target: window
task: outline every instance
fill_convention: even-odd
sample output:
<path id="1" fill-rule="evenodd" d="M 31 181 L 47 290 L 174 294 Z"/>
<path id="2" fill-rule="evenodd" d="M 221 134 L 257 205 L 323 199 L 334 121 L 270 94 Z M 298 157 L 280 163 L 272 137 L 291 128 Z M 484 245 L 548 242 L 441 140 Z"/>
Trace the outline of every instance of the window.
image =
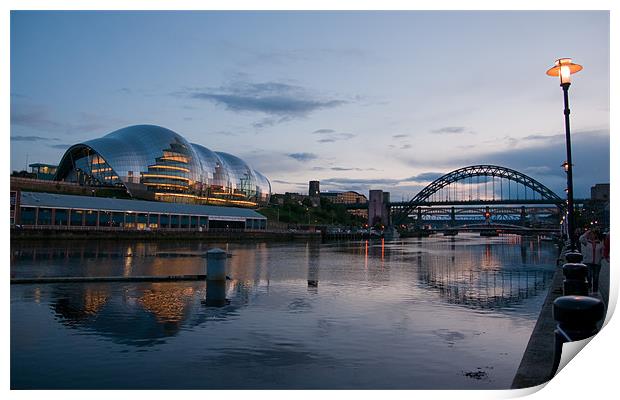
<path id="1" fill-rule="evenodd" d="M 52 209 L 48 208 L 40 208 L 39 211 L 38 220 L 37 224 L 40 225 L 51 225 L 52 221 L 51 217 L 52 211 Z"/>
<path id="2" fill-rule="evenodd" d="M 82 226 L 83 210 L 72 210 L 71 213 L 71 225 L 74 226 Z"/>
<path id="3" fill-rule="evenodd" d="M 68 211 L 64 209 L 56 209 L 55 216 L 54 224 L 57 225 L 67 225 L 68 223 Z"/>
<path id="4" fill-rule="evenodd" d="M 21 207 L 20 212 L 20 223 L 24 225 L 34 225 L 35 223 L 35 216 L 36 208 L 30 207 Z"/>

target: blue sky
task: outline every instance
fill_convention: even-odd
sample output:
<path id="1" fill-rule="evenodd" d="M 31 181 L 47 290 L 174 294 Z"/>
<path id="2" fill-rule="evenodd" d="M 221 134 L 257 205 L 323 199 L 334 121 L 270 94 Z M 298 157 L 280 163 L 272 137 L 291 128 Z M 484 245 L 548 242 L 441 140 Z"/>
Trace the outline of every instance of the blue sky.
<path id="1" fill-rule="evenodd" d="M 475 163 L 493 163 L 521 170 L 560 194 L 565 186 L 561 163 L 565 159 L 561 89 L 558 81 L 544 74 L 556 58 L 569 56 L 584 66 L 570 87 L 576 196 L 587 197 L 591 185 L 609 180 L 609 14 L 605 11 L 493 12 L 489 11 L 323 12 L 142 12 L 11 12 L 11 169 L 22 169 L 27 161 L 57 163 L 68 145 L 100 136 L 128 125 L 148 123 L 165 126 L 206 147 L 239 155 L 271 179 L 274 192 L 307 192 L 307 180 L 320 179 L 322 190 L 390 190 L 395 198 L 410 197 L 439 174 Z"/>

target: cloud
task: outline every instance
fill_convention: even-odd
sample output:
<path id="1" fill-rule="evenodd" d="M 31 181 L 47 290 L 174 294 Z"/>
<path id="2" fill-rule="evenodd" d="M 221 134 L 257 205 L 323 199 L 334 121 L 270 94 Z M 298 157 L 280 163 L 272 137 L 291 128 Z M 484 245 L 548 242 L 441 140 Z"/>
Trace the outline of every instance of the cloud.
<path id="1" fill-rule="evenodd" d="M 537 180 L 554 191 L 557 195 L 562 195 L 566 184 L 566 177 L 561 165 L 566 156 L 565 142 L 561 140 L 541 140 L 536 139 L 527 141 L 528 147 L 514 147 L 500 150 L 468 155 L 457 154 L 436 155 L 431 159 L 423 159 L 419 157 L 415 159 L 408 158 L 404 160 L 407 164 L 419 168 L 424 165 L 445 166 L 446 172 L 461 167 L 478 164 L 493 164 L 511 168 L 526 174 Z M 606 183 L 610 181 L 610 145 L 609 130 L 594 130 L 590 131 L 576 131 L 572 136 L 572 150 L 574 170 L 575 197 L 589 197 L 590 187 L 596 183 Z M 552 138 L 558 135 L 548 135 Z"/>
<path id="2" fill-rule="evenodd" d="M 317 140 L 318 143 L 332 143 L 332 142 L 348 140 L 353 138 L 357 135 L 350 133 L 333 133 L 335 134 L 331 134 L 326 137 Z"/>
<path id="3" fill-rule="evenodd" d="M 404 179 L 404 181 L 423 182 L 431 182 L 437 179 L 445 174 L 446 173 L 438 172 L 426 172 Z"/>
<path id="4" fill-rule="evenodd" d="M 301 162 L 305 162 L 313 160 L 318 158 L 317 154 L 305 152 L 301 152 L 299 153 L 293 153 L 287 154 L 287 156 Z"/>
<path id="5" fill-rule="evenodd" d="M 276 118 L 272 117 L 268 117 L 261 120 L 252 124 L 253 128 L 259 129 L 276 125 L 282 123 L 290 121 L 293 118 L 289 116 L 283 116 L 285 117 Z"/>
<path id="6" fill-rule="evenodd" d="M 69 144 L 50 144 L 49 147 L 57 149 L 66 150 L 73 145 Z"/>
<path id="7" fill-rule="evenodd" d="M 47 132 L 51 132 L 72 134 L 76 132 L 82 134 L 109 127 L 121 125 L 126 122 L 120 120 L 108 118 L 100 115 L 83 112 L 77 112 L 74 117 L 74 121 L 66 121 L 60 122 L 50 117 L 51 112 L 48 107 L 38 105 L 26 104 L 11 104 L 11 126 L 27 128 Z"/>
<path id="8" fill-rule="evenodd" d="M 319 143 L 332 143 L 338 141 L 342 141 L 352 139 L 357 135 L 350 133 L 338 133 L 332 129 L 320 129 L 313 132 L 313 134 L 319 134 L 324 136 L 316 141 Z"/>
<path id="9" fill-rule="evenodd" d="M 463 126 L 446 126 L 448 127 L 444 127 L 437 129 L 430 131 L 435 134 L 453 134 L 464 133 L 467 129 Z M 470 131 L 469 133 L 474 133 Z"/>
<path id="10" fill-rule="evenodd" d="M 412 148 L 412 145 L 410 144 L 404 144 L 399 148 L 404 149 L 408 149 Z"/>
<path id="11" fill-rule="evenodd" d="M 382 178 L 374 178 L 370 179 L 364 178 L 329 178 L 321 180 L 321 183 L 340 186 L 395 186 L 402 181 L 398 179 Z"/>
<path id="12" fill-rule="evenodd" d="M 331 167 L 330 170 L 335 171 L 376 171 L 376 169 L 374 168 L 356 168 L 350 167 L 352 168 L 346 167 Z"/>
<path id="13" fill-rule="evenodd" d="M 407 138 L 410 136 L 406 134 L 395 134 L 397 135 L 393 135 L 392 138 L 397 139 Z"/>
<path id="14" fill-rule="evenodd" d="M 50 118 L 48 109 L 40 106 L 34 106 L 12 105 L 10 120 L 12 125 L 38 129 L 41 130 L 57 130 L 62 128 L 62 124 Z"/>
<path id="15" fill-rule="evenodd" d="M 272 183 L 284 184 L 289 185 L 307 185 L 307 183 L 293 182 L 281 180 L 271 180 Z"/>
<path id="16" fill-rule="evenodd" d="M 525 137 L 521 139 L 527 141 L 552 140 L 563 140 L 566 136 L 562 134 L 552 135 L 545 135 L 535 134 L 533 135 L 529 135 Z"/>
<path id="17" fill-rule="evenodd" d="M 12 141 L 19 141 L 32 142 L 41 141 L 60 140 L 57 138 L 47 138 L 39 136 L 11 136 L 10 139 Z"/>
<path id="18" fill-rule="evenodd" d="M 222 106 L 231 111 L 238 112 L 257 112 L 273 116 L 288 117 L 302 117 L 320 109 L 333 108 L 348 102 L 340 99 L 324 99 L 311 94 L 303 87 L 276 82 L 253 83 L 247 82 L 235 82 L 229 85 L 213 88 L 194 88 L 173 94 L 193 99 L 209 101 Z"/>

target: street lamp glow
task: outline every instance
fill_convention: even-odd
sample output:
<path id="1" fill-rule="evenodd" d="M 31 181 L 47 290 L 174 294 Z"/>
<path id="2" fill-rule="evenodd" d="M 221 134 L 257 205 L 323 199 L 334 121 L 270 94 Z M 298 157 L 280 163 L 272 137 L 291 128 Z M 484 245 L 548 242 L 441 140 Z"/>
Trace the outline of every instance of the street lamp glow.
<path id="1" fill-rule="evenodd" d="M 581 65 L 573 63 L 571 58 L 561 58 L 555 61 L 555 65 L 547 71 L 547 75 L 552 76 L 559 76 L 561 86 L 566 84 L 570 85 L 571 81 L 571 75 L 581 71 L 583 67 Z"/>
<path id="2" fill-rule="evenodd" d="M 555 61 L 555 65 L 545 73 L 550 76 L 559 76 L 564 98 L 564 114 L 566 141 L 566 159 L 563 164 L 567 177 L 567 186 L 566 190 L 567 196 L 567 216 L 568 234 L 570 241 L 570 248 L 573 252 L 577 250 L 575 234 L 575 222 L 574 211 L 572 157 L 570 131 L 570 114 L 568 93 L 571 82 L 571 75 L 582 70 L 583 66 L 573 63 L 571 58 L 561 58 Z"/>

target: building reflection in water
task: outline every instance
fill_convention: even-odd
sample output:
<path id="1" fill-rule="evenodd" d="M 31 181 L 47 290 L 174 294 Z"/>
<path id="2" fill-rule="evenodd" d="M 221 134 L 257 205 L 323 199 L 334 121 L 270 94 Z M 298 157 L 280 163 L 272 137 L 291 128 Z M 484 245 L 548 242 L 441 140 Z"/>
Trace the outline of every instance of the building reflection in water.
<path id="1" fill-rule="evenodd" d="M 230 281 L 219 283 L 206 282 L 57 284 L 46 286 L 32 285 L 30 298 L 49 304 L 59 322 L 66 326 L 103 336 L 119 343 L 135 346 L 153 346 L 182 331 L 201 324 L 238 317 L 240 310 L 249 304 L 253 297 L 269 292 L 269 283 L 273 275 L 278 282 L 289 282 L 293 285 L 306 285 L 309 294 L 318 294 L 319 281 L 346 280 L 348 285 L 359 286 L 358 279 L 379 286 L 390 285 L 392 269 L 397 277 L 404 276 L 417 286 L 439 295 L 441 301 L 473 308 L 498 309 L 516 304 L 547 289 L 554 270 L 541 268 L 541 252 L 536 242 L 509 238 L 503 243 L 464 244 L 458 237 L 445 240 L 420 240 L 398 241 L 370 240 L 331 245 L 326 249 L 317 241 L 293 246 L 257 243 L 230 246 L 232 257 L 227 259 Z M 34 276 L 52 271 L 62 275 L 102 276 L 121 275 L 164 275 L 205 273 L 205 259 L 201 256 L 211 247 L 225 248 L 225 244 L 160 242 L 150 243 L 127 243 L 104 242 L 79 245 L 65 243 L 53 245 L 14 244 L 11 254 L 11 275 Z M 337 258 L 341 264 L 336 263 L 333 251 L 350 253 L 350 257 Z M 321 262 L 326 263 L 329 258 L 328 269 L 324 264 L 321 278 Z M 402 269 L 411 271 L 403 275 Z"/>
<path id="2" fill-rule="evenodd" d="M 163 343 L 165 338 L 176 335 L 184 325 L 194 326 L 206 321 L 206 315 L 195 310 L 201 305 L 195 301 L 196 291 L 204 291 L 204 287 L 200 289 L 192 284 L 153 283 L 132 285 L 98 284 L 87 284 L 55 285 L 51 294 L 50 305 L 60 323 L 71 328 L 88 331 L 110 339 L 117 343 L 138 346 L 150 346 Z"/>
<path id="3" fill-rule="evenodd" d="M 234 279 L 227 282 L 173 282 L 56 284 L 42 287 L 52 290 L 42 295 L 40 286 L 33 286 L 29 297 L 38 302 L 45 296 L 59 322 L 68 327 L 92 332 L 111 339 L 119 343 L 140 346 L 155 345 L 176 334 L 181 330 L 210 321 L 217 321 L 237 315 L 240 308 L 245 306 L 262 282 L 269 282 L 268 248 L 266 242 L 240 246 L 231 251 L 233 256 L 227 259 L 229 275 Z M 227 248 L 227 244 L 208 243 L 148 242 L 77 242 L 12 243 L 11 262 L 12 276 L 114 276 L 200 274 L 205 272 L 205 259 L 201 256 L 211 247 Z M 311 258 L 317 258 L 319 248 L 311 248 Z"/>
<path id="4" fill-rule="evenodd" d="M 307 271 L 307 281 L 308 291 L 312 293 L 318 293 L 319 278 L 320 264 L 320 243 L 316 241 L 306 242 L 306 257 L 308 266 Z"/>

